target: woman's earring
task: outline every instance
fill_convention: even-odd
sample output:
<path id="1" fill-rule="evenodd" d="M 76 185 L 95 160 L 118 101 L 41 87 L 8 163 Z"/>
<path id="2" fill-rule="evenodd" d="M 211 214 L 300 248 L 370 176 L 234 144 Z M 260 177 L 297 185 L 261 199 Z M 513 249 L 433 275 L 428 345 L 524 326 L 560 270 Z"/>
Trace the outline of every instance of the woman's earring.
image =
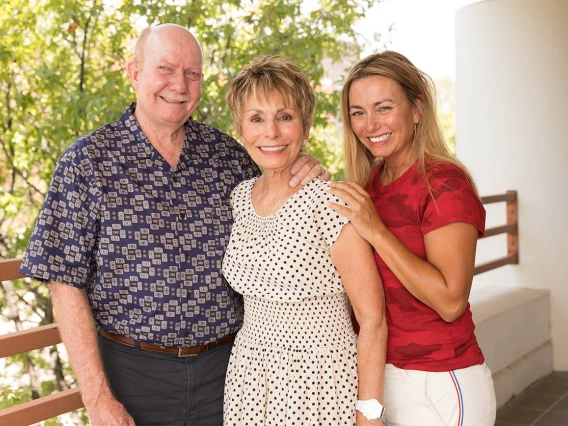
<path id="1" fill-rule="evenodd" d="M 415 142 L 417 138 L 418 128 L 418 123 L 414 123 L 414 129 L 413 138 L 413 142 Z"/>
<path id="2" fill-rule="evenodd" d="M 308 139 L 304 139 L 303 142 L 304 146 L 308 141 Z"/>

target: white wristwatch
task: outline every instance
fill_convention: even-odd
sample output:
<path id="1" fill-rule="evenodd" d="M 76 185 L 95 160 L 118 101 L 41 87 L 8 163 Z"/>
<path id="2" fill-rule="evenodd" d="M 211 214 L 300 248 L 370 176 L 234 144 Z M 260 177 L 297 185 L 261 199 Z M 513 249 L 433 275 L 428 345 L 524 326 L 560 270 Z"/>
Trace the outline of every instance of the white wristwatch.
<path id="1" fill-rule="evenodd" d="M 366 419 L 370 421 L 378 419 L 383 418 L 384 412 L 384 408 L 378 400 L 374 399 L 368 400 L 358 400 L 356 406 L 356 410 L 360 411 Z"/>

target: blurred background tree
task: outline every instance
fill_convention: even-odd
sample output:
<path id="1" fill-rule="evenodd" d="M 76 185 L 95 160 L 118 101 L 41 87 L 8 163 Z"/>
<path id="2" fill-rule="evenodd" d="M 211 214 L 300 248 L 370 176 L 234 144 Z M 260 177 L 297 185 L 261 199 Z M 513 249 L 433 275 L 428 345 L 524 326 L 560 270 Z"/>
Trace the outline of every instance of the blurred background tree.
<path id="1" fill-rule="evenodd" d="M 251 59 L 261 54 L 279 54 L 296 62 L 318 89 L 318 102 L 314 119 L 314 130 L 307 150 L 315 154 L 338 179 L 343 176 L 338 136 L 334 121 L 339 105 L 338 86 L 324 87 L 323 80 L 338 77 L 326 75 L 323 60 L 339 63 L 351 58 L 342 68 L 347 68 L 359 57 L 364 40 L 352 28 L 375 1 L 369 0 L 250 0 L 187 0 L 88 0 L 80 2 L 69 0 L 2 0 L 0 8 L 0 258 L 20 257 L 26 246 L 57 161 L 66 148 L 77 138 L 119 117 L 135 96 L 123 68 L 139 31 L 147 25 L 171 22 L 188 27 L 201 40 L 205 54 L 203 94 L 195 119 L 229 131 L 231 122 L 224 100 L 230 79 Z M 60 346 L 0 360 L 0 409 L 73 386 L 75 382 Z M 0 333 L 20 330 L 53 322 L 51 303 L 46 286 L 27 279 L 1 283 L 0 292 Z M 79 424 L 86 422 L 84 413 L 74 413 L 69 421 Z M 64 419 L 51 419 L 44 424 L 63 424 Z"/>
<path id="2" fill-rule="evenodd" d="M 455 154 L 456 148 L 455 106 L 455 86 L 453 81 L 448 77 L 436 79 L 434 82 L 436 86 L 437 98 L 437 112 L 438 116 L 444 136 L 446 142 L 451 151 Z"/>

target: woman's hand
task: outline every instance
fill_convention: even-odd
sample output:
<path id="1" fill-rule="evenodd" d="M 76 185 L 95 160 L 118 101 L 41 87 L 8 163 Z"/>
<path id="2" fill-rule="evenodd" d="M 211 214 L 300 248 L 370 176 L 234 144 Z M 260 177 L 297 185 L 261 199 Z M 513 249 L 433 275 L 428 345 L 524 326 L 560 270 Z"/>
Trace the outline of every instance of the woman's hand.
<path id="1" fill-rule="evenodd" d="M 384 225 L 368 193 L 358 184 L 354 182 L 331 182 L 329 192 L 339 198 L 347 204 L 347 206 L 339 205 L 331 202 L 330 206 L 333 210 L 349 219 L 361 237 L 370 242 L 374 233 Z"/>
<path id="2" fill-rule="evenodd" d="M 369 194 L 359 185 L 353 182 L 332 182 L 330 192 L 346 203 L 347 207 L 331 203 L 330 206 L 334 211 L 347 217 L 359 235 L 370 243 L 390 270 L 413 296 L 434 310 L 447 322 L 451 322 L 460 317 L 467 306 L 472 283 L 478 230 L 471 224 L 462 222 L 454 222 L 429 232 L 423 237 L 427 260 L 421 259 L 412 252 L 393 234 L 387 229 L 377 212 Z"/>
<path id="3" fill-rule="evenodd" d="M 356 426 L 383 426 L 383 424 L 382 419 L 378 419 L 371 421 L 367 420 L 360 411 L 356 411 Z"/>
<path id="4" fill-rule="evenodd" d="M 386 359 L 387 331 L 384 292 L 381 279 L 375 261 L 372 248 L 358 233 L 352 224 L 345 224 L 342 229 L 335 243 L 331 246 L 330 251 L 333 262 L 339 273 L 344 287 L 360 327 L 357 342 L 358 397 L 362 399 L 372 399 L 383 400 L 383 388 Z M 357 425 L 369 426 L 374 425 L 380 425 L 380 421 L 368 421 L 357 410 Z"/>

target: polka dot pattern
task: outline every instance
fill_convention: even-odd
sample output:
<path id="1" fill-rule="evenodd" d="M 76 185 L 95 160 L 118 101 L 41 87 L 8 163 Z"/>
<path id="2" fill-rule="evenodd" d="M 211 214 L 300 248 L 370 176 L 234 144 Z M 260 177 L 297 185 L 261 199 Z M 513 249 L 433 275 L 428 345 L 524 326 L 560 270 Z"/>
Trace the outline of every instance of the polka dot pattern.
<path id="1" fill-rule="evenodd" d="M 244 296 L 245 310 L 243 327 L 238 333 L 230 360 L 225 389 L 224 425 L 229 426 L 260 425 L 355 425 L 355 409 L 357 390 L 356 341 L 346 304 L 345 292 L 338 272 L 332 263 L 329 251 L 347 220 L 328 207 L 329 201 L 340 202 L 325 191 L 326 183 L 315 180 L 292 196 L 278 211 L 267 217 L 257 215 L 251 203 L 251 192 L 255 179 L 241 183 L 232 193 L 234 222 L 230 242 L 223 261 L 223 273 L 232 287 Z"/>

